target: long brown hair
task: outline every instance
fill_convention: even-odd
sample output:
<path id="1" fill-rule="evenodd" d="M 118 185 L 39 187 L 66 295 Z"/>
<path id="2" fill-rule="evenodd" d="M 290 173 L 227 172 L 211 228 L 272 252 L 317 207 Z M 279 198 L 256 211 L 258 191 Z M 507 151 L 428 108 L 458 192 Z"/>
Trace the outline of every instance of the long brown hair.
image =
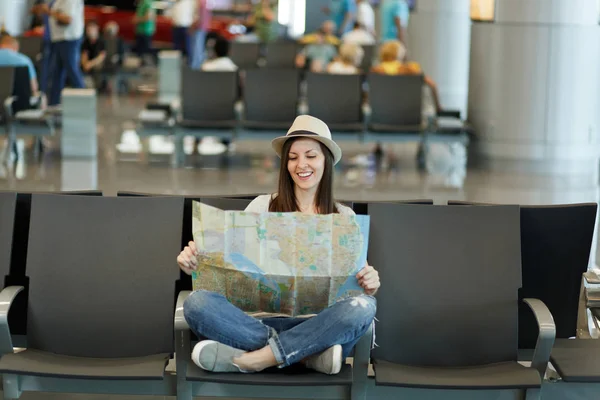
<path id="1" fill-rule="evenodd" d="M 289 152 L 293 142 L 299 138 L 294 138 L 286 141 L 283 146 L 281 154 L 281 161 L 279 175 L 278 192 L 277 197 L 271 200 L 269 207 L 269 212 L 295 212 L 300 210 L 294 191 L 294 181 L 288 170 Z M 336 203 L 333 197 L 333 186 L 334 158 L 330 150 L 323 144 L 319 142 L 320 147 L 325 159 L 323 174 L 318 186 L 315 198 L 315 208 L 319 214 L 327 214 L 338 213 Z"/>

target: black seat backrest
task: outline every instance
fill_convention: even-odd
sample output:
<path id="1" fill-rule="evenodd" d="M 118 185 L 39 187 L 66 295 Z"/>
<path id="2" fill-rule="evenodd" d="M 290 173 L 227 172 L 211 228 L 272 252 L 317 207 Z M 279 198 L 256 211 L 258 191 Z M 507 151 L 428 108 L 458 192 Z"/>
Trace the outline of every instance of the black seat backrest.
<path id="1" fill-rule="evenodd" d="M 309 114 L 316 117 L 333 124 L 338 123 L 360 123 L 362 120 L 362 99 L 361 76 L 357 74 L 353 75 L 338 75 L 314 73 L 310 72 L 307 75 L 307 94 Z"/>
<path id="2" fill-rule="evenodd" d="M 371 73 L 368 75 L 369 95 L 369 102 L 372 110 L 371 119 L 371 124 L 380 124 L 394 126 L 417 126 L 421 124 L 422 97 L 423 75 L 386 75 Z"/>
<path id="3" fill-rule="evenodd" d="M 27 110 L 33 108 L 30 102 L 32 95 L 29 72 L 28 68 L 25 66 L 15 68 L 13 94 L 16 98 L 12 109 L 13 115 L 20 111 Z"/>
<path id="4" fill-rule="evenodd" d="M 557 338 L 567 338 L 576 336 L 579 301 L 582 274 L 588 270 L 597 210 L 597 203 L 544 206 L 521 206 L 520 214 L 521 224 L 522 286 L 519 298 L 538 298 L 547 305 L 554 318 Z M 522 304 L 519 315 L 519 348 L 535 348 L 538 332 L 537 324 L 530 310 Z M 450 205 L 468 205 L 474 203 L 460 202 L 449 202 Z"/>
<path id="5" fill-rule="evenodd" d="M 259 49 L 260 45 L 257 43 L 251 43 L 235 42 L 236 41 L 230 43 L 230 58 L 233 62 L 238 68 L 243 69 L 256 68 L 259 56 Z"/>
<path id="6" fill-rule="evenodd" d="M 269 68 L 295 68 L 295 60 L 298 49 L 296 42 L 274 42 L 266 44 L 266 66 Z"/>
<path id="7" fill-rule="evenodd" d="M 18 37 L 19 45 L 19 52 L 25 55 L 31 59 L 35 63 L 42 50 L 42 46 L 43 40 L 41 37 Z"/>
<path id="8" fill-rule="evenodd" d="M 17 194 L 12 192 L 2 192 L 0 195 L 0 276 L 4 285 L 5 278 L 9 275 L 11 264 L 11 260 L 15 222 L 17 198 Z"/>
<path id="9" fill-rule="evenodd" d="M 176 259 L 181 244 L 181 215 L 183 211 L 183 198 L 136 198 L 46 195 L 33 195 L 27 269 L 30 280 L 28 323 L 28 347 L 64 355 L 101 358 L 132 357 L 173 352 L 173 326 L 175 291 L 175 282 L 179 275 Z"/>
<path id="10" fill-rule="evenodd" d="M 2 103 L 2 107 L 0 107 L 0 118 L 6 118 L 5 113 L 4 104 L 5 100 L 12 96 L 14 91 L 14 85 L 15 67 L 10 67 L 0 66 L 0 102 Z"/>
<path id="11" fill-rule="evenodd" d="M 24 286 L 27 294 L 29 284 L 29 280 L 26 276 L 26 267 L 30 226 L 31 209 L 32 193 L 20 192 L 16 194 L 16 204 L 15 221 L 19 221 L 14 226 L 10 264 L 10 273 L 5 282 L 5 286 L 17 285 Z M 12 334 L 25 335 L 26 333 L 27 322 L 25 317 L 27 313 L 27 295 L 21 295 L 16 298 L 9 315 L 9 321 Z M 70 192 L 58 192 L 54 194 L 67 195 L 102 196 L 102 191 L 74 191 Z"/>
<path id="12" fill-rule="evenodd" d="M 373 63 L 373 59 L 375 54 L 375 45 L 363 45 L 362 47 L 364 54 L 360 67 L 360 69 L 364 72 L 368 72 L 371 68 Z"/>
<path id="13" fill-rule="evenodd" d="M 388 204 L 369 204 L 370 225 L 369 262 L 379 270 L 382 287 L 377 295 L 378 305 L 376 332 L 376 341 L 379 346 L 373 352 L 373 358 L 406 365 L 421 366 L 469 366 L 517 360 L 517 318 L 518 290 L 521 286 L 519 222 L 519 209 L 515 206 L 483 207 L 458 207 Z"/>
<path id="14" fill-rule="evenodd" d="M 353 202 L 352 208 L 356 214 L 363 215 L 368 215 L 368 208 L 369 204 L 384 203 L 402 204 L 425 205 L 433 205 L 434 201 L 430 199 L 418 199 L 414 200 L 405 200 L 382 202 Z"/>
<path id="15" fill-rule="evenodd" d="M 244 94 L 245 114 L 245 119 L 249 121 L 291 123 L 296 118 L 299 90 L 299 71 L 292 69 L 255 69 L 246 71 L 246 78 Z"/>
<path id="16" fill-rule="evenodd" d="M 188 121 L 231 121 L 235 120 L 235 111 L 234 104 L 237 99 L 238 89 L 238 76 L 237 72 L 213 72 L 197 71 L 185 66 L 182 72 L 182 119 Z"/>

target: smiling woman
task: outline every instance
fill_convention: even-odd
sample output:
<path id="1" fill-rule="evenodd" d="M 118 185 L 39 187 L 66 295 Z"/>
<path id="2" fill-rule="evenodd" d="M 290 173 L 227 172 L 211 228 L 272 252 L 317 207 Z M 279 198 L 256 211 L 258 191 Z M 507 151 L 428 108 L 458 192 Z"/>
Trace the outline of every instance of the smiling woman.
<path id="1" fill-rule="evenodd" d="M 344 360 L 372 323 L 376 312 L 376 300 L 373 296 L 380 286 L 379 275 L 373 267 L 367 265 L 355 276 L 364 291 L 363 295 L 343 299 L 318 314 L 294 317 L 283 317 L 279 315 L 249 315 L 237 308 L 220 294 L 199 290 L 190 295 L 184 305 L 184 315 L 190 327 L 198 336 L 208 338 L 196 344 L 191 358 L 200 368 L 215 372 L 255 372 L 276 366 L 281 368 L 297 363 L 302 363 L 307 367 L 326 374 L 337 374 L 341 370 Z M 322 120 L 306 115 L 297 117 L 286 135 L 273 140 L 272 146 L 281 159 L 278 194 L 259 196 L 245 209 L 249 212 L 301 212 L 305 214 L 331 214 L 354 215 L 353 210 L 333 200 L 333 167 L 342 157 L 341 148 L 332 140 L 329 128 Z M 190 242 L 177 258 L 180 268 L 189 275 L 197 268 L 199 252 L 194 242 Z"/>

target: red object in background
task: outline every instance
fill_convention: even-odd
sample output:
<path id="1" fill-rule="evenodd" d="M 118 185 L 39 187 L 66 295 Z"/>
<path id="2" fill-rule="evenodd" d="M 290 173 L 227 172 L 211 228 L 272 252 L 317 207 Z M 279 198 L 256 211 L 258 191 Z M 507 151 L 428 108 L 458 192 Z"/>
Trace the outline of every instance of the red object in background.
<path id="1" fill-rule="evenodd" d="M 118 9 L 114 7 L 96 6 L 85 5 L 85 21 L 95 20 L 100 26 L 103 29 L 108 22 L 113 21 L 117 23 L 120 27 L 119 32 L 120 37 L 127 42 L 135 42 L 135 26 L 132 21 L 135 14 L 134 11 Z M 157 48 L 172 47 L 172 24 L 169 18 L 161 15 L 156 16 L 156 32 L 153 38 L 153 46 Z M 218 34 L 230 40 L 237 35 L 231 34 L 228 30 L 228 26 L 234 20 L 230 18 L 212 16 L 211 32 Z"/>

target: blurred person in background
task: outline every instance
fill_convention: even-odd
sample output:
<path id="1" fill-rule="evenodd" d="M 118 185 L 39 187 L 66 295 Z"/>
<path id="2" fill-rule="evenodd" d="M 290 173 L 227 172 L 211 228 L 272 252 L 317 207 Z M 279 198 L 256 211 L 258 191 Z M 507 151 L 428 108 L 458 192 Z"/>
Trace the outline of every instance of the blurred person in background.
<path id="1" fill-rule="evenodd" d="M 442 110 L 437 87 L 433 79 L 423 73 L 421 66 L 415 62 L 406 62 L 400 61 L 405 59 L 406 53 L 406 48 L 400 41 L 394 40 L 385 42 L 381 47 L 380 52 L 380 63 L 372 68 L 372 72 L 387 75 L 424 75 L 424 82 L 426 86 L 430 88 L 434 103 L 435 108 L 438 112 Z"/>
<path id="2" fill-rule="evenodd" d="M 229 57 L 229 53 L 230 45 L 228 41 L 222 37 L 218 37 L 215 41 L 214 48 L 214 52 L 216 57 L 212 60 L 207 61 L 203 63 L 202 68 L 203 71 L 236 71 L 239 69 L 235 64 Z"/>
<path id="3" fill-rule="evenodd" d="M 0 38 L 0 66 L 15 67 L 28 67 L 32 95 L 37 95 L 39 89 L 35 67 L 31 59 L 27 56 L 19 52 L 19 43 L 17 39 L 7 34 L 3 34 Z"/>
<path id="4" fill-rule="evenodd" d="M 194 0 L 196 4 L 194 15 L 194 20 L 190 29 L 191 33 L 191 43 L 190 47 L 191 51 L 191 60 L 190 67 L 196 70 L 200 69 L 205 58 L 205 51 L 206 38 L 211 26 L 212 20 L 212 12 L 208 4 L 207 0 Z"/>
<path id="5" fill-rule="evenodd" d="M 81 45 L 84 33 L 84 0 L 55 0 L 51 7 L 47 4 L 40 5 L 39 12 L 43 15 L 48 15 L 50 22 L 50 31 L 52 43 L 52 57 L 51 61 L 52 79 L 49 102 L 50 107 L 60 105 L 61 94 L 68 76 L 70 84 L 75 88 L 84 88 L 85 86 L 80 64 L 81 52 Z"/>
<path id="6" fill-rule="evenodd" d="M 338 59 L 329 64 L 326 71 L 331 74 L 342 74 L 351 75 L 360 73 L 360 69 L 358 67 L 361 63 L 365 53 L 360 45 L 348 43 L 344 43 L 340 46 Z"/>
<path id="7" fill-rule="evenodd" d="M 375 37 L 366 29 L 365 29 L 360 23 L 356 22 L 353 30 L 345 34 L 342 38 L 342 43 L 351 43 L 356 44 L 361 46 L 370 45 L 374 45 L 376 42 Z"/>
<path id="8" fill-rule="evenodd" d="M 156 14 L 153 8 L 153 0 L 136 0 L 136 11 L 132 21 L 135 26 L 136 46 L 136 54 L 141 59 L 142 65 L 146 65 L 145 55 L 150 55 L 153 59 L 152 40 L 156 30 Z"/>
<path id="9" fill-rule="evenodd" d="M 410 15 L 410 9 L 408 3 L 404 0 L 382 0 L 380 7 L 381 29 L 380 38 L 382 42 L 390 40 L 398 40 L 406 46 L 407 44 L 407 32 Z"/>
<path id="10" fill-rule="evenodd" d="M 355 21 L 356 21 L 357 7 L 356 0 L 330 0 L 330 6 L 324 8 L 323 12 L 332 18 L 337 28 L 337 36 L 341 37 L 345 33 L 351 30 Z"/>
<path id="11" fill-rule="evenodd" d="M 172 28 L 173 41 L 174 49 L 181 52 L 182 56 L 187 57 L 191 54 L 190 47 L 190 29 L 194 21 L 195 4 L 195 0 L 177 0 L 169 10 L 168 9 L 167 15 L 170 19 L 173 27 Z"/>
<path id="12" fill-rule="evenodd" d="M 48 94 L 48 84 L 51 73 L 52 47 L 50 28 L 50 20 L 48 14 L 43 13 L 43 8 L 44 0 L 40 0 L 32 7 L 31 11 L 35 19 L 42 23 L 41 27 L 43 31 L 43 39 L 41 53 L 40 78 L 39 82 L 40 84 L 40 90 L 44 93 Z M 48 6 L 52 7 L 55 0 L 48 1 Z"/>
<path id="13" fill-rule="evenodd" d="M 296 67 L 302 69 L 307 68 L 313 72 L 324 72 L 329 63 L 337 56 L 337 49 L 331 42 L 323 29 L 312 35 L 310 42 L 300 51 L 296 57 Z"/>
<path id="14" fill-rule="evenodd" d="M 268 43 L 277 40 L 279 34 L 277 20 L 277 4 L 271 0 L 260 0 L 253 8 L 253 13 L 250 19 L 249 24 L 254 26 L 254 32 L 261 43 Z"/>
<path id="15" fill-rule="evenodd" d="M 100 29 L 98 25 L 95 21 L 91 21 L 87 24 L 85 36 L 81 49 L 81 64 L 84 74 L 91 77 L 94 83 L 94 88 L 99 88 L 101 83 L 101 73 L 106 57 L 106 50 L 104 41 L 102 37 L 100 37 Z"/>
<path id="16" fill-rule="evenodd" d="M 298 42 L 305 45 L 319 43 L 324 39 L 326 43 L 336 46 L 340 44 L 340 40 L 335 35 L 335 24 L 332 20 L 328 20 L 323 22 L 320 28 L 315 32 L 307 34 L 300 38 Z"/>
<path id="17" fill-rule="evenodd" d="M 369 0 L 356 0 L 357 4 L 357 12 L 356 23 L 360 24 L 362 27 L 372 35 L 375 35 L 375 13 L 373 8 Z"/>

